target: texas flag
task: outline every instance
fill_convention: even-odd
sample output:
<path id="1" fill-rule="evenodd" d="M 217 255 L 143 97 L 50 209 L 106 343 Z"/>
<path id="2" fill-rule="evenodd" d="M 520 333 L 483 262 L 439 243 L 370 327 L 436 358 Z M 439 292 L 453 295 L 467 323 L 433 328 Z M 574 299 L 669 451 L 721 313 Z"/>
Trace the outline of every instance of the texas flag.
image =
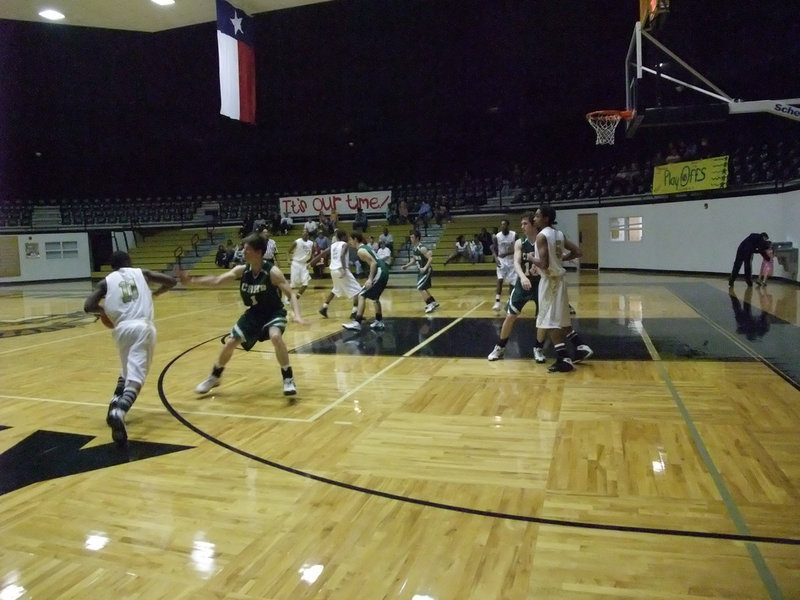
<path id="1" fill-rule="evenodd" d="M 254 38 L 254 19 L 224 0 L 217 0 L 217 29 L 221 102 L 220 114 L 249 123 L 255 123 L 256 98 L 255 87 L 255 63 L 253 46 Z"/>

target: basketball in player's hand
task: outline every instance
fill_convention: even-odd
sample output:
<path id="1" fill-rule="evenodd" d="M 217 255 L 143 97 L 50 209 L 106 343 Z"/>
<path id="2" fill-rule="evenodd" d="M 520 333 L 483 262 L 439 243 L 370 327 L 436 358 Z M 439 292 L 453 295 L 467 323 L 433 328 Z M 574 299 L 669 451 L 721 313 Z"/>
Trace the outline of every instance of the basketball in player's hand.
<path id="1" fill-rule="evenodd" d="M 100 312 L 99 315 L 99 320 L 108 328 L 112 329 L 114 328 L 114 324 L 106 314 L 105 312 Z"/>

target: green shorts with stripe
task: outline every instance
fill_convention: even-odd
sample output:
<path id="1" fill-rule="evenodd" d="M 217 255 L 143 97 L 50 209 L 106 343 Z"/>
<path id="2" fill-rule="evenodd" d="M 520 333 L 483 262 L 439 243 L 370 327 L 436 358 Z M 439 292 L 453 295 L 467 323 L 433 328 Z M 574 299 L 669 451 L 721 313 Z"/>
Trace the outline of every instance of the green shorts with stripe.
<path id="1" fill-rule="evenodd" d="M 536 305 L 536 312 L 538 315 L 538 288 L 540 276 L 530 277 L 531 285 L 531 289 L 526 291 L 518 279 L 513 288 L 506 307 L 506 313 L 519 315 L 526 303 L 532 300 Z"/>
<path id="2" fill-rule="evenodd" d="M 258 341 L 262 341 L 268 337 L 268 332 L 264 330 L 273 327 L 278 327 L 283 334 L 287 324 L 287 315 L 286 310 L 282 308 L 270 314 L 265 314 L 250 308 L 241 315 L 231 332 L 231 336 L 241 341 L 242 349 L 249 351 Z"/>
<path id="3" fill-rule="evenodd" d="M 417 280 L 416 289 L 421 291 L 426 290 L 430 288 L 432 284 L 432 275 L 433 273 L 432 268 L 425 272 L 419 271 Z"/>
<path id="4" fill-rule="evenodd" d="M 359 295 L 374 301 L 378 300 L 388 284 L 389 275 L 388 271 L 378 267 L 375 278 L 371 287 L 368 289 L 362 287 Z"/>

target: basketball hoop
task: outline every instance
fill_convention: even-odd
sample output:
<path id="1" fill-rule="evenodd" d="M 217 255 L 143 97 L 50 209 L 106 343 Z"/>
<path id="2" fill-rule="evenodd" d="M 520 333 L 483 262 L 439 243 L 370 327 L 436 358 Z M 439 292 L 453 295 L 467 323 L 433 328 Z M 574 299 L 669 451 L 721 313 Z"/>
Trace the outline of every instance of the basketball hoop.
<path id="1" fill-rule="evenodd" d="M 596 142 L 597 145 L 613 145 L 615 130 L 619 122 L 623 119 L 628 120 L 632 119 L 633 115 L 633 111 L 607 110 L 601 110 L 588 113 L 586 116 L 587 120 L 597 133 Z"/>

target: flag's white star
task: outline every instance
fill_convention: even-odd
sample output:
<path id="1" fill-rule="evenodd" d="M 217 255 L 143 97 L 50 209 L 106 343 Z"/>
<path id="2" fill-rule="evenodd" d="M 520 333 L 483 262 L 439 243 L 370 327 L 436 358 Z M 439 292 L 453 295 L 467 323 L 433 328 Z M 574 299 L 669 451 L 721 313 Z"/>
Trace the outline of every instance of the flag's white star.
<path id="1" fill-rule="evenodd" d="M 243 34 L 242 25 L 241 27 L 242 21 L 243 19 L 237 15 L 236 10 L 234 13 L 234 18 L 230 19 L 234 27 L 234 33 L 235 35 L 238 30 L 238 32 Z"/>

